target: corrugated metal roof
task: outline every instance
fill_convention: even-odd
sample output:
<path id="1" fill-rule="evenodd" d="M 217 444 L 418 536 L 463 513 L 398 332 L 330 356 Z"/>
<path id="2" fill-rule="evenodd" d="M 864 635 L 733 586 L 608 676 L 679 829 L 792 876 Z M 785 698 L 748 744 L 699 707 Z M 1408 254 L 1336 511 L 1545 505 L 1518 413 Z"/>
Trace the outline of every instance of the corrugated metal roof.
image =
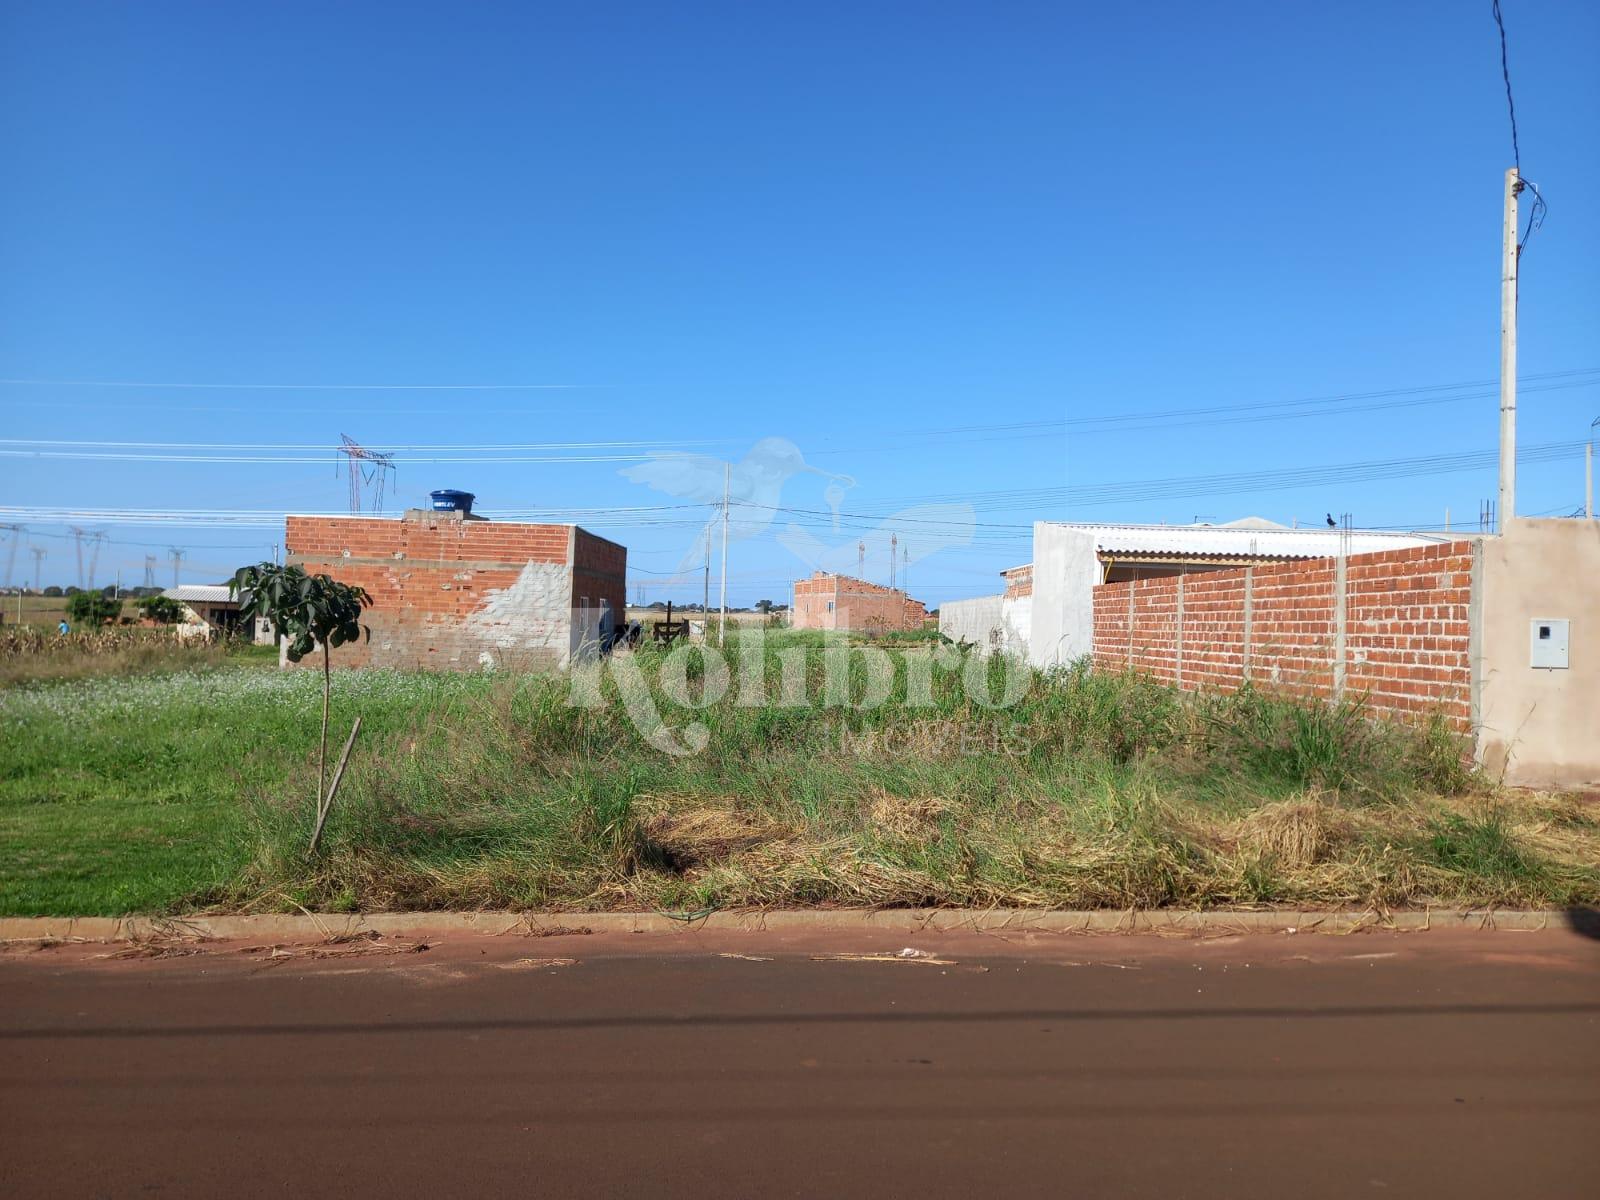
<path id="1" fill-rule="evenodd" d="M 1341 547 L 1341 532 L 1336 529 L 1300 529 L 1247 526 L 1211 526 L 1109 525 L 1052 523 L 1064 528 L 1082 530 L 1094 536 L 1097 553 L 1113 555 L 1150 555 L 1206 557 L 1318 558 L 1337 556 Z M 1452 540 L 1445 536 L 1351 530 L 1346 547 L 1351 555 L 1409 548 Z"/>
<path id="2" fill-rule="evenodd" d="M 163 597 L 182 602 L 225 603 L 236 602 L 236 598 L 226 585 L 183 585 L 163 591 Z"/>

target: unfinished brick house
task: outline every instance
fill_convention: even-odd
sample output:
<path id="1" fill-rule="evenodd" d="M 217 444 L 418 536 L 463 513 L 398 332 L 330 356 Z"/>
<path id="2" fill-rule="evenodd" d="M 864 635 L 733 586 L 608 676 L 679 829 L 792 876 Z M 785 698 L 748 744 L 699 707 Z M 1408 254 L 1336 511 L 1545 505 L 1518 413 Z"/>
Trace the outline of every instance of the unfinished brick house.
<path id="1" fill-rule="evenodd" d="M 605 645 L 625 614 L 626 548 L 574 526 L 485 520 L 464 512 L 412 509 L 403 518 L 288 516 L 286 523 L 287 563 L 365 588 L 374 600 L 364 619 L 371 631 L 370 640 L 340 648 L 333 658 L 338 666 L 449 670 L 534 669 L 564 666 L 576 655 Z"/>
<path id="2" fill-rule="evenodd" d="M 811 577 L 794 583 L 791 622 L 793 628 L 832 630 L 873 633 L 921 629 L 929 615 L 920 601 L 909 598 L 905 591 L 818 570 Z"/>

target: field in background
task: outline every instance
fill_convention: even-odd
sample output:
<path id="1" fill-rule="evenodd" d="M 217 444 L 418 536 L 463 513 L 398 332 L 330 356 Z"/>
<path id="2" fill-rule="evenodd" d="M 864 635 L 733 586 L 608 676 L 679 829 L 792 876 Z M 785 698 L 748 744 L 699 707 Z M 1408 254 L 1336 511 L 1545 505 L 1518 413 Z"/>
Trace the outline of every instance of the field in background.
<path id="1" fill-rule="evenodd" d="M 29 594 L 21 597 L 21 624 L 54 629 L 65 615 L 68 597 L 51 597 Z M 18 597 L 14 595 L 0 596 L 0 628 L 15 626 L 18 621 Z M 139 614 L 132 599 L 124 599 L 121 616 L 135 620 Z"/>
<path id="2" fill-rule="evenodd" d="M 888 703 L 866 711 L 824 707 L 820 639 L 789 631 L 769 639 L 769 649 L 807 647 L 808 704 L 795 708 L 738 706 L 732 696 L 705 709 L 663 708 L 670 726 L 703 720 L 710 733 L 704 753 L 675 759 L 645 745 L 620 705 L 571 707 L 565 677 L 344 672 L 335 676 L 334 748 L 358 713 L 364 730 L 317 859 L 305 856 L 315 783 L 319 675 L 268 670 L 251 660 L 143 664 L 141 672 L 0 688 L 0 913 L 172 911 L 211 906 L 252 910 L 474 908 L 662 909 L 686 913 L 731 906 L 938 905 L 1094 907 L 1455 904 L 1552 905 L 1600 900 L 1600 814 L 1576 798 L 1503 793 L 1463 770 L 1459 745 L 1445 733 L 1367 721 L 1358 707 L 1300 706 L 1257 693 L 1188 699 L 1141 679 L 1069 671 L 1028 678 L 1027 694 L 1009 710 L 974 704 L 954 676 L 938 673 L 932 709 L 907 704 L 903 665 Z M 646 649 L 630 658 L 654 682 L 664 658 Z"/>

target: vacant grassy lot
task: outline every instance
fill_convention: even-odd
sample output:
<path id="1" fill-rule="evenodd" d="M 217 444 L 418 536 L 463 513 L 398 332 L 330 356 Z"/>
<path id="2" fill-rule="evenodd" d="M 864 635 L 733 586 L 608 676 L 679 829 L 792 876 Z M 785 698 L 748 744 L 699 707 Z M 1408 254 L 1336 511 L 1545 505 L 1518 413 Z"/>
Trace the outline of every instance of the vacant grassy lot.
<path id="1" fill-rule="evenodd" d="M 1571 798 L 1499 794 L 1462 770 L 1458 747 L 1444 734 L 1366 722 L 1358 708 L 1301 707 L 1258 694 L 1186 702 L 1148 681 L 1072 673 L 1032 678 L 1015 706 L 989 710 L 967 697 L 956 675 L 935 671 L 930 707 L 910 703 L 903 659 L 887 703 L 865 711 L 825 706 L 821 647 L 793 633 L 769 647 L 806 646 L 804 704 L 748 708 L 729 697 L 699 710 L 667 704 L 656 652 L 632 656 L 669 726 L 700 720 L 709 732 L 703 752 L 674 758 L 645 744 L 607 681 L 604 706 L 570 707 L 565 678 L 343 673 L 335 676 L 335 739 L 359 712 L 364 731 L 318 857 L 305 856 L 314 784 L 319 677 L 224 663 L 209 669 L 0 688 L 0 913 L 109 913 L 217 906 L 250 909 L 487 907 L 656 908 L 685 912 L 744 905 L 903 904 L 1098 906 L 1553 904 L 1600 900 L 1600 815 Z"/>

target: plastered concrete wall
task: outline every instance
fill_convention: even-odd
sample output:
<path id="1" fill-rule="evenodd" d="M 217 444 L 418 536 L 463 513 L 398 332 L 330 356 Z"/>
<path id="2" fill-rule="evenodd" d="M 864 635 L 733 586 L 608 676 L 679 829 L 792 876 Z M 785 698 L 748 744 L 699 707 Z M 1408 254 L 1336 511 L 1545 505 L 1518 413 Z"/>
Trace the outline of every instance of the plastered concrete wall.
<path id="1" fill-rule="evenodd" d="M 1479 755 L 1486 768 L 1517 785 L 1540 787 L 1600 784 L 1600 521 L 1523 519 L 1511 523 L 1502 537 L 1484 539 L 1482 554 L 1482 649 Z M 1563 671 L 1530 667 L 1530 622 L 1538 617 L 1568 619 L 1570 666 Z"/>
<path id="2" fill-rule="evenodd" d="M 456 514 L 425 514 L 404 519 L 288 517 L 285 538 L 289 563 L 365 588 L 374 599 L 363 620 L 372 632 L 370 640 L 340 648 L 333 657 L 337 665 L 449 670 L 532 669 L 564 665 L 581 635 L 582 617 L 574 612 L 585 594 L 597 610 L 602 597 L 623 612 L 625 549 L 571 526 L 461 520 Z M 574 590 L 575 577 L 587 591 Z"/>
<path id="3" fill-rule="evenodd" d="M 1027 661 L 1040 669 L 1063 665 L 1093 653 L 1094 625 L 1094 593 L 1100 570 L 1092 532 L 1036 521 L 1034 528 L 1034 555 L 1032 581 L 1031 631 L 1028 637 Z"/>
<path id="4" fill-rule="evenodd" d="M 988 652 L 999 648 L 1004 636 L 1002 609 L 1004 598 L 999 594 L 943 603 L 940 607 L 939 626 L 942 635 L 955 642 L 963 642 Z"/>

